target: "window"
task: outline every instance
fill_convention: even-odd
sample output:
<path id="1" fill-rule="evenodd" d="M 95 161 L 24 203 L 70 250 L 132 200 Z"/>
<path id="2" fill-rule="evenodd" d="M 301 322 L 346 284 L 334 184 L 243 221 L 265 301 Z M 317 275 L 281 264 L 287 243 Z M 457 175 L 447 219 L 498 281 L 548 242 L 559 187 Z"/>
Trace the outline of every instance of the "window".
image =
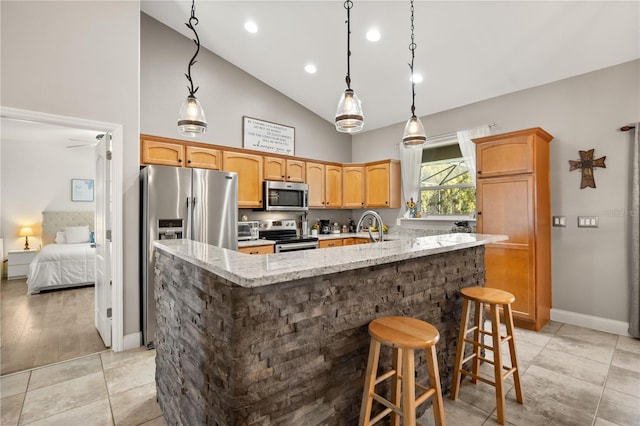
<path id="1" fill-rule="evenodd" d="M 471 176 L 464 162 L 457 140 L 446 143 L 427 147 L 423 149 L 420 179 L 420 208 L 423 215 L 436 216 L 451 216 L 472 215 L 475 211 L 476 206 L 475 189 Z"/>

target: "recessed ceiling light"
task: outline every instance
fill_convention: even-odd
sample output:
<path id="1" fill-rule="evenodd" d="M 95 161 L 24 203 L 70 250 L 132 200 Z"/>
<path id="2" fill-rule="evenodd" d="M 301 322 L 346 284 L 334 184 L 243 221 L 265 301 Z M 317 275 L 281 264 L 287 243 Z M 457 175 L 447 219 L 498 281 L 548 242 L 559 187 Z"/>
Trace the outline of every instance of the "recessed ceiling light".
<path id="1" fill-rule="evenodd" d="M 413 78 L 410 78 L 410 81 L 412 81 L 417 84 L 417 83 L 421 83 L 423 81 L 423 77 L 420 73 L 416 73 L 414 71 L 413 75 Z"/>
<path id="2" fill-rule="evenodd" d="M 251 21 L 246 21 L 244 25 L 245 30 L 249 32 L 250 33 L 256 33 L 258 30 L 257 24 L 255 22 Z"/>
<path id="3" fill-rule="evenodd" d="M 372 41 L 370 42 L 375 42 L 379 41 L 381 37 L 380 33 L 377 29 L 373 28 L 368 31 L 366 35 L 367 40 Z"/>
<path id="4" fill-rule="evenodd" d="M 316 66 L 314 64 L 308 63 L 310 64 L 305 65 L 305 71 L 310 74 L 315 74 L 317 70 Z"/>

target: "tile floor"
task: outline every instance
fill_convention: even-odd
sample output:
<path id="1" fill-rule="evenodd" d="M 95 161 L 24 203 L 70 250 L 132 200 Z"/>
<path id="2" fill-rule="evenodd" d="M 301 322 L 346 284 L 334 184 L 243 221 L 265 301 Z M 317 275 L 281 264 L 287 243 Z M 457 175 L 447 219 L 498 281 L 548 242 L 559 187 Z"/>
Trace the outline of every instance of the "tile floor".
<path id="1" fill-rule="evenodd" d="M 539 333 L 516 329 L 516 340 L 525 404 L 520 406 L 515 400 L 511 379 L 507 380 L 506 424 L 521 426 L 640 426 L 640 341 L 629 338 L 560 323 L 551 322 Z M 155 366 L 155 352 L 141 348 L 121 353 L 105 352 L 50 366 L 0 377 L 0 408 L 2 425 L 135 425 L 158 426 L 165 425 L 155 398 L 154 370 Z M 449 426 L 475 426 L 496 425 L 494 389 L 482 383 L 473 385 L 466 381 L 462 385 L 459 399 L 455 402 L 445 398 L 446 419 Z M 430 409 L 421 419 L 421 424 L 434 425 Z"/>

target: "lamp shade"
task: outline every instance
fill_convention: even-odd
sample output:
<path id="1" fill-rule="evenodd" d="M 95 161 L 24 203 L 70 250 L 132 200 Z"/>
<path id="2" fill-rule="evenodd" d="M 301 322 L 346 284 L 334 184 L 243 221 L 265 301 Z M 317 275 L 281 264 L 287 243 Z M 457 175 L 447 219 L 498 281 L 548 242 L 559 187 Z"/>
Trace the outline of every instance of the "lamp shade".
<path id="1" fill-rule="evenodd" d="M 34 235 L 33 231 L 31 227 L 22 227 L 19 232 L 19 237 L 25 237 L 32 236 Z"/>
<path id="2" fill-rule="evenodd" d="M 205 115 L 202 106 L 195 96 L 189 95 L 182 105 L 179 115 L 178 126 L 179 132 L 183 135 L 194 137 L 206 133 L 207 125 Z"/>
<path id="3" fill-rule="evenodd" d="M 403 145 L 410 147 L 418 147 L 423 145 L 426 141 L 426 136 L 424 128 L 419 118 L 414 115 L 407 122 L 404 129 L 403 138 Z"/>
<path id="4" fill-rule="evenodd" d="M 362 109 L 360 100 L 352 89 L 347 89 L 342 95 L 339 101 L 335 118 L 335 125 L 337 131 L 345 133 L 353 133 L 361 131 L 363 129 L 364 121 Z"/>

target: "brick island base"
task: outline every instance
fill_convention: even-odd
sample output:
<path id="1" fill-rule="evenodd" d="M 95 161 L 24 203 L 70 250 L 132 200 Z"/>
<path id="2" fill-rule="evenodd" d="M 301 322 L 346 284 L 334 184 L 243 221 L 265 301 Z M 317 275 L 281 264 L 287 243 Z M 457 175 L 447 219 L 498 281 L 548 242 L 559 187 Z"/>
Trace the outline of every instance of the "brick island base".
<path id="1" fill-rule="evenodd" d="M 449 393 L 455 357 L 461 310 L 460 287 L 484 285 L 484 245 L 414 259 L 253 288 L 241 287 L 199 267 L 156 249 L 156 371 L 157 397 L 167 423 L 173 425 L 357 425 L 369 344 L 367 326 L 370 321 L 381 316 L 400 315 L 418 318 L 433 324 L 440 332 L 440 342 L 436 345 L 443 393 Z M 420 350 L 416 355 L 417 382 L 423 384 L 427 381 L 424 352 Z M 390 366 L 390 351 L 382 351 L 381 365 Z"/>

